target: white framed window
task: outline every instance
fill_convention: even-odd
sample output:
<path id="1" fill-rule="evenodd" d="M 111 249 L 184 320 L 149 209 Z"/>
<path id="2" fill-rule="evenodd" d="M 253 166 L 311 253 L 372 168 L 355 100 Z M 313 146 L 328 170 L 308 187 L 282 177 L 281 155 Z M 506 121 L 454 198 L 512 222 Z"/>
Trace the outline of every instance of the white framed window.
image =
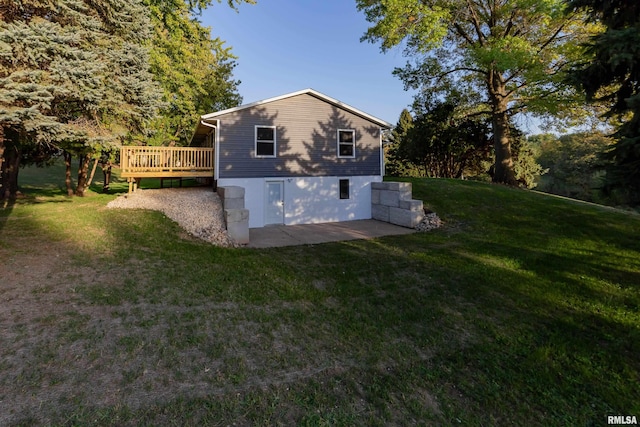
<path id="1" fill-rule="evenodd" d="M 355 158 L 355 130 L 347 129 L 338 129 L 337 134 L 338 157 L 345 158 Z"/>
<path id="2" fill-rule="evenodd" d="M 256 157 L 276 157 L 276 126 L 271 126 L 255 125 L 255 153 Z"/>

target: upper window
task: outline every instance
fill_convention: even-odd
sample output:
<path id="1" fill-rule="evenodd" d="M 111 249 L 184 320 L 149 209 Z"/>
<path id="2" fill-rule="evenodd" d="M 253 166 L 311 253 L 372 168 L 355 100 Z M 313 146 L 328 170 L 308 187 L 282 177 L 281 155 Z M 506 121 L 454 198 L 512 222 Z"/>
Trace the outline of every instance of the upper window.
<path id="1" fill-rule="evenodd" d="M 255 126 L 255 152 L 257 157 L 276 157 L 276 126 Z"/>
<path id="2" fill-rule="evenodd" d="M 355 130 L 338 129 L 338 157 L 355 157 Z"/>

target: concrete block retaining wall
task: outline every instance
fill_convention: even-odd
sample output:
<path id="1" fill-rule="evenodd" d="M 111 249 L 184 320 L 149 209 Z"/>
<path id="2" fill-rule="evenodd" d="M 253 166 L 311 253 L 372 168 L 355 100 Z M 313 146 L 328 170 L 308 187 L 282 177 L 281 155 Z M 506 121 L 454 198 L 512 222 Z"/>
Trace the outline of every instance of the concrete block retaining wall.
<path id="1" fill-rule="evenodd" d="M 414 228 L 421 222 L 424 217 L 423 201 L 412 199 L 412 188 L 411 183 L 397 182 L 372 182 L 372 218 L 378 220 L 410 228 Z"/>
<path id="2" fill-rule="evenodd" d="M 249 244 L 249 210 L 245 208 L 245 188 L 237 186 L 228 186 L 226 187 L 218 187 L 217 192 L 222 202 L 224 213 L 225 224 L 229 235 L 233 240 L 240 244 Z"/>

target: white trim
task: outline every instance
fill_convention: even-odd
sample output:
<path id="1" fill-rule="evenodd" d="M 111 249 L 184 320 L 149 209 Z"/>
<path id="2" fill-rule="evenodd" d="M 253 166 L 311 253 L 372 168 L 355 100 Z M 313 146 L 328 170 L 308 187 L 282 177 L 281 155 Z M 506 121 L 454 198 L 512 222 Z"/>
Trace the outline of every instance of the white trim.
<path id="1" fill-rule="evenodd" d="M 208 120 L 224 114 L 230 113 L 276 101 L 303 94 L 308 94 L 331 104 L 337 106 L 353 113 L 375 123 L 384 128 L 392 129 L 392 124 L 366 113 L 338 100 L 327 96 L 310 88 L 282 95 L 251 103 L 207 114 L 201 116 L 201 120 Z"/>
<path id="2" fill-rule="evenodd" d="M 254 158 L 277 158 L 277 145 L 276 126 L 270 125 L 254 125 Z M 273 155 L 258 155 L 258 128 L 269 128 L 273 129 Z"/>
<path id="3" fill-rule="evenodd" d="M 213 129 L 213 131 L 208 133 L 205 138 L 205 141 L 210 138 L 213 133 L 215 139 L 213 144 L 210 145 L 214 148 L 214 174 L 213 179 L 217 180 L 219 176 L 219 159 L 218 150 L 219 146 L 218 143 L 219 137 L 218 139 L 219 131 L 219 120 L 216 120 L 216 125 L 211 124 L 201 120 L 200 122 L 203 126 L 208 127 Z"/>
<path id="4" fill-rule="evenodd" d="M 214 142 L 215 146 L 214 153 L 214 179 L 217 181 L 220 175 L 219 171 L 220 159 L 220 120 L 216 120 L 215 140 Z"/>
<path id="5" fill-rule="evenodd" d="M 379 129 L 379 150 L 378 150 L 380 154 L 380 172 L 381 176 L 385 176 L 386 174 L 385 167 L 386 169 L 385 159 L 385 155 L 383 141 L 383 133 L 382 129 Z"/>
<path id="6" fill-rule="evenodd" d="M 337 147 L 337 158 L 355 158 L 356 156 L 356 131 L 353 129 L 338 129 L 336 133 Z M 340 132 L 351 132 L 353 135 L 352 148 L 353 146 L 352 155 L 341 155 L 340 152 L 340 145 L 347 145 L 347 143 L 341 143 L 340 138 Z"/>

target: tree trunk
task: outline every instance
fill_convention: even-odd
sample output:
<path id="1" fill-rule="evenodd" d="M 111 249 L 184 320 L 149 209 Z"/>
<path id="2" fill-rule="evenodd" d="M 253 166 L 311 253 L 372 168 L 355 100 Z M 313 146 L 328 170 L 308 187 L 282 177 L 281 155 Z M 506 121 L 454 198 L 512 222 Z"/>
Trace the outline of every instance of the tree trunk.
<path id="1" fill-rule="evenodd" d="M 3 165 L 5 148 L 4 131 L 4 127 L 0 125 L 0 200 L 4 198 L 4 180 Z"/>
<path id="2" fill-rule="evenodd" d="M 80 197 L 84 197 L 87 186 L 88 178 L 88 167 L 90 160 L 90 154 L 80 155 L 79 161 L 78 178 L 76 190 L 75 195 Z"/>
<path id="3" fill-rule="evenodd" d="M 104 178 L 103 183 L 103 193 L 107 193 L 109 191 L 111 175 L 111 170 L 112 166 L 110 161 L 107 163 L 102 165 L 102 169 Z"/>
<path id="4" fill-rule="evenodd" d="M 510 124 L 508 112 L 508 105 L 509 99 L 507 93 L 506 85 L 502 76 L 496 71 L 489 72 L 488 85 L 489 93 L 492 105 L 492 121 L 495 157 L 494 169 L 492 179 L 493 182 L 506 184 L 512 186 L 517 186 L 513 164 L 510 141 Z"/>
<path id="5" fill-rule="evenodd" d="M 12 146 L 4 148 L 4 159 L 1 172 L 2 176 L 3 190 L 0 198 L 11 199 L 16 198 L 18 194 L 18 176 L 21 157 L 21 152 L 17 146 Z"/>
<path id="6" fill-rule="evenodd" d="M 72 157 L 70 153 L 66 151 L 65 150 L 63 154 L 66 168 L 65 181 L 68 196 L 73 196 L 74 192 L 73 191 L 73 185 L 71 173 L 71 163 Z"/>
<path id="7" fill-rule="evenodd" d="M 509 121 L 508 115 L 506 111 L 494 112 L 493 117 L 494 146 L 495 154 L 495 165 L 494 169 L 493 182 L 501 183 L 513 186 L 517 186 L 513 164 L 510 142 Z"/>
<path id="8" fill-rule="evenodd" d="M 90 187 L 91 184 L 95 174 L 99 160 L 97 157 L 94 161 L 93 167 L 86 186 L 89 187 Z"/>

